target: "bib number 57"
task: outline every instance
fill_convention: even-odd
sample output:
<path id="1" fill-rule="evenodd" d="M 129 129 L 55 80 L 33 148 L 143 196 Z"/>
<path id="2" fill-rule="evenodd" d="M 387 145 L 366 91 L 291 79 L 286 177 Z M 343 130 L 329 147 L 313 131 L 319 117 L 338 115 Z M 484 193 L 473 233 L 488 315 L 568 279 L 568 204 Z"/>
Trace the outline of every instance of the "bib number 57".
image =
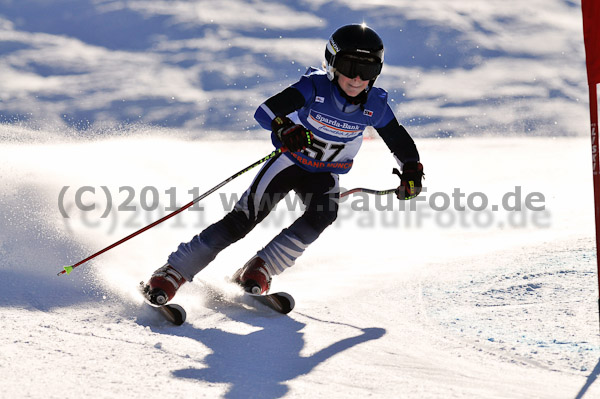
<path id="1" fill-rule="evenodd" d="M 342 150 L 344 149 L 345 145 L 340 143 L 330 143 L 321 141 L 317 139 L 313 139 L 312 144 L 301 152 L 304 154 L 319 161 L 333 162 Z"/>

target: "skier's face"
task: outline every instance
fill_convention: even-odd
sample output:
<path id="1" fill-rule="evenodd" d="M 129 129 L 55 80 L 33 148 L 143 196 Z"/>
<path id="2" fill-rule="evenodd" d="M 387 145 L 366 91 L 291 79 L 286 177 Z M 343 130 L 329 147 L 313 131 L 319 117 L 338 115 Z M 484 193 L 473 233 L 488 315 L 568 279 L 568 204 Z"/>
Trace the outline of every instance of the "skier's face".
<path id="1" fill-rule="evenodd" d="M 365 90 L 369 83 L 369 80 L 363 80 L 358 76 L 351 78 L 347 77 L 340 73 L 338 76 L 338 82 L 341 89 L 350 97 L 355 97 Z"/>

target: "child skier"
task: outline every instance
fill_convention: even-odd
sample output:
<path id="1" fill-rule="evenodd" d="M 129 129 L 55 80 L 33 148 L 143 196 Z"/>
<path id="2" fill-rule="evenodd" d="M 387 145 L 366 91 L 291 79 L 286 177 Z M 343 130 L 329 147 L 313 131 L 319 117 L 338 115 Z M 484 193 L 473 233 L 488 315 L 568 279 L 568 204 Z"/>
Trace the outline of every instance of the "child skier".
<path id="1" fill-rule="evenodd" d="M 332 34 L 325 48 L 325 70 L 309 69 L 299 81 L 265 101 L 256 111 L 255 118 L 262 127 L 272 131 L 272 141 L 276 148 L 284 147 L 288 150 L 278 157 L 272 158 L 264 165 L 232 211 L 221 220 L 208 227 L 188 243 L 182 243 L 168 258 L 167 264 L 154 272 L 147 284 L 147 296 L 151 302 L 161 305 L 171 300 L 180 287 L 208 265 L 220 251 L 243 237 L 265 218 L 278 202 L 292 189 L 296 192 L 306 206 L 305 212 L 290 226 L 284 229 L 234 274 L 233 279 L 247 291 L 257 294 L 268 292 L 272 277 L 291 267 L 308 246 L 337 218 L 339 191 L 338 176 L 349 171 L 361 144 L 363 131 L 368 126 L 374 127 L 392 152 L 402 169 L 401 184 L 397 192 L 400 199 L 412 198 L 420 193 L 423 170 L 415 144 L 404 127 L 399 124 L 387 101 L 387 92 L 373 86 L 382 69 L 384 54 L 383 42 L 375 31 L 364 25 L 353 24 L 340 27 Z"/>

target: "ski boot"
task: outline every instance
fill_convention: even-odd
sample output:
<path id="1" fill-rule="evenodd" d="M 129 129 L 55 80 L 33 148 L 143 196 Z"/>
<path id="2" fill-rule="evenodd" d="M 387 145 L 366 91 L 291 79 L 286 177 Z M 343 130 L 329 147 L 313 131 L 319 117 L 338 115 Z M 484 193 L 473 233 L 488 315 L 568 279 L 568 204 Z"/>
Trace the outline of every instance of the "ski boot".
<path id="1" fill-rule="evenodd" d="M 156 270 L 144 288 L 144 293 L 147 299 L 152 303 L 156 305 L 164 305 L 174 297 L 177 291 L 186 281 L 181 274 L 168 264 Z"/>
<path id="2" fill-rule="evenodd" d="M 271 277 L 265 264 L 264 260 L 257 256 L 255 256 L 250 260 L 241 268 L 234 273 L 232 280 L 243 287 L 246 292 L 259 295 L 268 293 L 271 283 Z"/>

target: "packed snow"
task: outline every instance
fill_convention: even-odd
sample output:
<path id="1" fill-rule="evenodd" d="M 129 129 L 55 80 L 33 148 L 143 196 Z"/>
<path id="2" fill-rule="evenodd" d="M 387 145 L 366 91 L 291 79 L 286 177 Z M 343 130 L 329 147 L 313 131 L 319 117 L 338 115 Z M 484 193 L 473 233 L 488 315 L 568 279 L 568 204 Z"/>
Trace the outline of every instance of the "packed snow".
<path id="1" fill-rule="evenodd" d="M 579 1 L 406 2 L 305 0 L 292 5 L 261 0 L 249 2 L 168 1 L 61 0 L 53 3 L 0 1 L 0 110 L 4 123 L 0 128 L 0 325 L 0 389 L 4 398 L 144 397 L 319 398 L 370 396 L 380 398 L 600 398 L 600 339 L 586 83 Z M 247 304 L 227 278 L 303 210 L 292 194 L 251 234 L 229 248 L 178 293 L 174 301 L 187 309 L 188 320 L 180 327 L 171 326 L 144 303 L 136 288 L 184 241 L 224 215 L 250 183 L 258 168 L 242 175 L 192 208 L 62 276 L 58 272 L 181 206 L 272 151 L 268 135 L 251 120 L 254 108 L 269 95 L 293 82 L 307 65 L 319 65 L 326 36 L 338 25 L 364 20 L 383 34 L 387 45 L 386 66 L 378 83 L 388 88 L 401 120 L 415 137 L 426 172 L 426 191 L 412 201 L 397 201 L 393 196 L 351 195 L 342 202 L 338 218 L 289 270 L 274 278 L 272 290 L 290 292 L 297 306 L 287 317 Z M 370 131 L 350 173 L 339 180 L 344 190 L 359 187 L 385 189 L 396 187 L 395 161 L 381 140 Z"/>
<path id="2" fill-rule="evenodd" d="M 0 100 L 1 121 L 20 122 L 45 130 L 55 126 L 97 130 L 118 128 L 124 123 L 149 123 L 156 126 L 183 128 L 187 135 L 203 137 L 208 132 L 252 132 L 252 136 L 258 128 L 251 115 L 262 101 L 296 80 L 310 66 L 322 65 L 326 38 L 340 25 L 367 22 L 380 34 L 386 46 L 384 71 L 377 84 L 387 89 L 399 117 L 414 136 L 431 137 L 519 134 L 536 135 L 580 135 L 587 129 L 586 84 L 580 0 L 528 0 L 455 1 L 305 0 L 291 2 L 230 0 L 226 1 L 194 0 L 70 0 L 40 1 L 4 0 L 0 2 Z"/>

